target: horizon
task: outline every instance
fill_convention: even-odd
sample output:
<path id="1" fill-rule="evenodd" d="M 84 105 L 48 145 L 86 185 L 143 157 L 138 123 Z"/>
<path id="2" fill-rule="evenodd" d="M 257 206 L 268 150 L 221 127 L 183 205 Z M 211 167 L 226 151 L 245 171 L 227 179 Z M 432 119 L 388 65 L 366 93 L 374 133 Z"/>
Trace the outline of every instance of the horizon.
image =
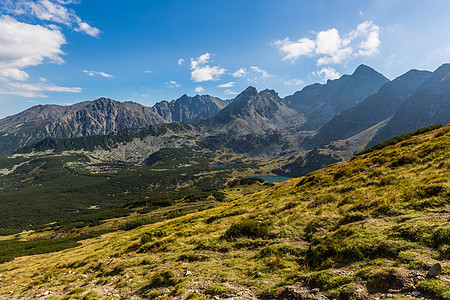
<path id="1" fill-rule="evenodd" d="M 412 69 L 432 71 L 450 60 L 450 41 L 441 37 L 450 35 L 450 21 L 446 16 L 450 3 L 446 1 L 436 1 L 431 5 L 418 1 L 368 1 L 364 3 L 349 0 L 338 3 L 298 1 L 294 3 L 286 0 L 275 3 L 268 1 L 229 1 L 225 3 L 169 1 L 125 5 L 117 2 L 68 0 L 22 0 L 18 1 L 0 0 L 0 26 L 4 48 L 0 52 L 0 119 L 20 112 L 38 104 L 68 105 L 105 97 L 123 102 L 129 101 L 152 107 L 156 102 L 176 100 L 182 95 L 210 95 L 223 99 L 232 99 L 248 86 L 255 86 L 258 90 L 273 89 L 283 98 L 313 83 L 322 83 L 353 72 L 361 63 L 367 65 L 391 80 Z"/>

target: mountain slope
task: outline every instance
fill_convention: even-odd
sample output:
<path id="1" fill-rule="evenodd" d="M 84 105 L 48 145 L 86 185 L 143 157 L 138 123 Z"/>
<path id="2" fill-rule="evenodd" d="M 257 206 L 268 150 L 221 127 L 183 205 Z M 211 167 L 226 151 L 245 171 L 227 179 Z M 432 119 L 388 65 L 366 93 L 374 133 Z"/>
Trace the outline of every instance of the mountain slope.
<path id="1" fill-rule="evenodd" d="M 281 99 L 275 91 L 271 90 L 264 90 L 259 92 L 253 87 L 249 87 L 240 94 L 226 107 L 215 116 L 203 121 L 202 124 L 216 130 L 241 134 L 243 135 L 247 133 L 258 134 L 263 134 L 270 130 L 282 129 L 288 126 L 291 126 L 296 123 L 301 123 L 303 118 L 294 111 L 282 103 Z"/>
<path id="2" fill-rule="evenodd" d="M 333 117 L 330 121 L 321 127 L 320 130 L 304 145 L 310 148 L 326 144 L 332 141 L 344 139 L 348 138 L 371 127 L 376 124 L 393 116 L 396 112 L 401 104 L 431 73 L 427 71 L 410 70 L 410 71 L 383 85 L 378 92 L 370 96 L 363 101 Z"/>
<path id="3" fill-rule="evenodd" d="M 165 101 L 158 103 L 153 107 L 148 107 L 132 102 L 121 102 L 105 98 L 101 98 L 93 101 L 82 102 L 71 106 L 41 105 L 35 106 L 21 113 L 0 120 L 0 156 L 11 153 L 22 147 L 27 146 L 49 137 L 65 138 L 105 134 L 124 129 L 141 128 L 151 125 L 181 121 L 196 122 L 214 115 L 229 103 L 208 95 L 191 97 L 185 95 L 179 99 L 169 102 Z"/>
<path id="4" fill-rule="evenodd" d="M 378 134 L 374 138 L 369 145 L 370 146 L 397 135 L 431 125 L 436 124 L 440 124 L 445 125 L 450 123 L 450 64 L 444 64 L 437 69 L 403 102 L 394 116 Z"/>
<path id="5" fill-rule="evenodd" d="M 379 88 L 389 80 L 382 75 L 366 65 L 360 65 L 352 75 L 344 75 L 338 79 L 334 80 L 330 80 L 325 84 L 314 84 L 306 87 L 290 96 L 284 98 L 284 102 L 289 106 L 305 116 L 307 122 L 303 125 L 302 129 L 307 130 L 314 130 L 326 123 L 335 115 L 359 103 L 369 96 L 377 92 Z"/>
<path id="6" fill-rule="evenodd" d="M 377 151 L 356 157 L 349 162 L 333 165 L 309 175 L 271 186 L 260 186 L 252 193 L 243 185 L 225 190 L 229 201 L 217 207 L 170 220 L 152 222 L 153 214 L 136 214 L 125 219 L 116 219 L 94 226 L 91 230 L 110 228 L 116 231 L 94 238 L 85 240 L 77 247 L 57 252 L 18 258 L 0 265 L 0 272 L 3 276 L 0 288 L 0 295 L 6 298 L 32 299 L 51 294 L 55 298 L 109 297 L 143 299 L 196 299 L 200 298 L 273 299 L 364 299 L 386 298 L 403 299 L 450 299 L 449 243 L 450 193 L 449 175 L 450 127 L 446 126 Z M 430 266 L 438 262 L 442 268 L 440 275 L 427 276 Z M 135 221 L 137 228 L 125 231 L 117 229 L 118 224 L 130 224 Z M 23 239 L 36 237 L 28 232 L 17 236 Z M 40 232 L 41 237 L 58 232 Z M 145 224 L 138 220 L 149 220 Z"/>

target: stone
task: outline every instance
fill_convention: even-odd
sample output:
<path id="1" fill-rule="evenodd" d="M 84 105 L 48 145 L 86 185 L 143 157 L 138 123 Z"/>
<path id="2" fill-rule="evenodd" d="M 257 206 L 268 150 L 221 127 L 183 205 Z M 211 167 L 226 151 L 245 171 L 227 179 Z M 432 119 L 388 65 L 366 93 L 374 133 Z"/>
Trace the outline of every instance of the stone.
<path id="1" fill-rule="evenodd" d="M 438 275 L 442 272 L 442 267 L 440 263 L 436 263 L 430 268 L 427 274 L 428 277 L 434 277 Z"/>
<path id="2" fill-rule="evenodd" d="M 171 291 L 167 288 L 164 288 L 161 292 L 162 295 L 165 295 L 170 294 Z"/>
<path id="3" fill-rule="evenodd" d="M 412 294 L 414 297 L 417 297 L 421 295 L 421 292 L 417 291 L 413 291 Z"/>
<path id="4" fill-rule="evenodd" d="M 393 294 L 389 293 L 385 295 L 387 296 L 385 297 L 389 298 L 393 298 L 395 296 Z"/>
<path id="5" fill-rule="evenodd" d="M 255 277 L 261 277 L 262 275 L 262 273 L 258 271 L 255 275 Z"/>
<path id="6" fill-rule="evenodd" d="M 187 270 L 184 275 L 186 277 L 193 275 L 192 274 L 192 272 L 188 270 Z"/>

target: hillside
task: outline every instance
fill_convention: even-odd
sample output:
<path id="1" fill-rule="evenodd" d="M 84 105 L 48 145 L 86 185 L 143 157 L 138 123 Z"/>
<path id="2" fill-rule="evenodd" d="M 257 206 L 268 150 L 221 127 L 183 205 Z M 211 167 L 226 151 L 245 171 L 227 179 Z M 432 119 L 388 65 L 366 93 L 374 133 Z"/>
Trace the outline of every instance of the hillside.
<path id="1" fill-rule="evenodd" d="M 0 297 L 11 299 L 26 299 L 36 297 L 49 297 L 53 299 L 95 299 L 99 298 L 170 299 L 368 299 L 450 299 L 450 243 L 450 186 L 449 182 L 450 162 L 450 125 L 412 137 L 397 144 L 354 157 L 351 161 L 332 165 L 303 177 L 268 186 L 256 181 L 232 181 L 224 190 L 226 201 L 213 208 L 166 220 L 154 219 L 158 212 L 132 214 L 124 219 L 114 219 L 79 231 L 114 230 L 108 233 L 65 246 L 70 248 L 58 252 L 19 257 L 0 265 Z M 0 242 L 14 249 L 21 242 L 58 233 L 49 227 L 40 232 L 30 232 L 2 238 Z M 427 276 L 430 266 L 438 262 L 442 268 L 441 274 Z"/>

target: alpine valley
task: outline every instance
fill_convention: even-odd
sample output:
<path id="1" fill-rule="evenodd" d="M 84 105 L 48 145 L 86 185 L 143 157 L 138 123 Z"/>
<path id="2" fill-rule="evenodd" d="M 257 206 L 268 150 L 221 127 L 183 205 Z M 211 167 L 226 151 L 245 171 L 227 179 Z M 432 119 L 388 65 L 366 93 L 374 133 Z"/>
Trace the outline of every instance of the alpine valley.
<path id="1" fill-rule="evenodd" d="M 258 90 L 251 85 L 230 101 L 207 95 L 183 96 L 175 100 L 160 102 L 151 107 L 103 98 L 67 106 L 39 105 L 0 120 L 0 299 L 236 299 L 370 299 L 393 298 L 450 299 L 450 124 L 450 64 L 444 64 L 432 72 L 411 70 L 392 80 L 363 64 L 350 75 L 307 86 L 284 99 L 273 90 Z M 430 274 L 430 265 L 439 269 L 438 274 Z"/>

